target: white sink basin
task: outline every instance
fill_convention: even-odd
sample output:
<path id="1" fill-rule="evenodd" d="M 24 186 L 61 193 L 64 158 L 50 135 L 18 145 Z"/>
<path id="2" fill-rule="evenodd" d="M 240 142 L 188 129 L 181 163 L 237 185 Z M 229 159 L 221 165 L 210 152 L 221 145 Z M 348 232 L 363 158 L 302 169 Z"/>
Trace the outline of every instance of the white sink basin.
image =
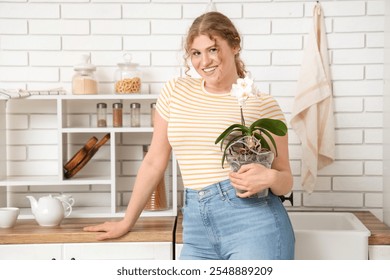
<path id="1" fill-rule="evenodd" d="M 312 259 L 317 260 L 321 259 L 332 260 L 345 260 L 368 259 L 368 239 L 370 232 L 360 221 L 356 216 L 351 213 L 321 212 L 288 212 L 293 226 L 296 239 L 295 252 L 295 259 L 307 260 Z"/>

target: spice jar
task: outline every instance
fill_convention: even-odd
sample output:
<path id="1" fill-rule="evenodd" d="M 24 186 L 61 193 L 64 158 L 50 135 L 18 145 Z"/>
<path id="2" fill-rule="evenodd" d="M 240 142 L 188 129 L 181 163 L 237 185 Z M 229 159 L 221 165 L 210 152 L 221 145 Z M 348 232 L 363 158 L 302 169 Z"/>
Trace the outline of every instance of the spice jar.
<path id="1" fill-rule="evenodd" d="M 98 83 L 94 73 L 96 71 L 96 67 L 90 63 L 90 55 L 81 55 L 79 64 L 75 65 L 74 68 L 75 73 L 72 79 L 72 94 L 98 94 Z"/>
<path id="2" fill-rule="evenodd" d="M 141 107 L 140 103 L 131 103 L 130 106 L 130 119 L 131 127 L 140 127 L 140 107 Z"/>
<path id="3" fill-rule="evenodd" d="M 156 188 L 152 193 L 144 209 L 145 210 L 153 211 L 164 210 L 168 208 L 167 197 L 166 188 L 165 184 L 164 175 L 159 182 Z M 143 146 L 144 158 L 146 154 L 147 153 L 150 146 L 149 145 L 145 145 Z"/>
<path id="4" fill-rule="evenodd" d="M 151 103 L 150 108 L 151 106 L 151 113 L 150 111 L 151 117 L 151 121 L 150 119 L 151 123 L 151 127 L 154 127 L 154 120 L 156 108 L 156 103 Z"/>
<path id="5" fill-rule="evenodd" d="M 97 106 L 97 126 L 100 127 L 106 127 L 107 125 L 107 104 L 105 103 L 98 103 Z"/>
<path id="6" fill-rule="evenodd" d="M 115 93 L 119 94 L 123 94 L 140 93 L 141 85 L 141 72 L 138 68 L 138 64 L 131 63 L 132 57 L 128 52 L 123 55 L 123 61 L 117 64 L 118 68 L 115 73 Z"/>
<path id="7" fill-rule="evenodd" d="M 123 107 L 122 103 L 114 103 L 113 106 L 113 127 L 122 127 L 122 123 L 123 117 L 122 118 L 123 112 Z"/>

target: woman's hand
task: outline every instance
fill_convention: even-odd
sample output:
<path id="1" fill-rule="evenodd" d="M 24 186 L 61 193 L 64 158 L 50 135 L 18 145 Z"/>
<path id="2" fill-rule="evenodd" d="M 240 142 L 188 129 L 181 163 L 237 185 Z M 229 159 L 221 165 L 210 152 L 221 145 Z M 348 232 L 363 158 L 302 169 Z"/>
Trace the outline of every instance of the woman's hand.
<path id="1" fill-rule="evenodd" d="M 102 232 L 96 236 L 96 239 L 100 241 L 108 239 L 113 239 L 118 238 L 126 234 L 130 231 L 130 229 L 127 223 L 123 220 L 119 221 L 111 222 L 108 221 L 98 225 L 94 226 L 92 226 L 84 227 L 83 230 L 89 232 Z"/>
<path id="2" fill-rule="evenodd" d="M 254 163 L 246 164 L 240 167 L 240 169 L 236 172 L 230 172 L 229 176 L 232 186 L 236 188 L 238 197 L 245 198 L 255 194 L 273 185 L 275 181 L 276 174 L 277 170 L 267 168 L 260 164 Z"/>

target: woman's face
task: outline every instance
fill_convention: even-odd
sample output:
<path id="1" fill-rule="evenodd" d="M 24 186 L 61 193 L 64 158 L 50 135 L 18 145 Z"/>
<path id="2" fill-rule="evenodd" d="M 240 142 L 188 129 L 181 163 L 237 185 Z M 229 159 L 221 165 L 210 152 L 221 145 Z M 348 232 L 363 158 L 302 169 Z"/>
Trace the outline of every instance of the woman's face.
<path id="1" fill-rule="evenodd" d="M 192 65 L 200 76 L 205 79 L 205 85 L 210 88 L 218 88 L 222 90 L 230 90 L 231 85 L 235 82 L 238 76 L 235 61 L 235 56 L 238 52 L 238 48 L 233 48 L 228 45 L 227 41 L 216 35 L 213 40 L 208 37 L 210 36 L 200 35 L 194 39 L 190 49 L 190 54 Z"/>

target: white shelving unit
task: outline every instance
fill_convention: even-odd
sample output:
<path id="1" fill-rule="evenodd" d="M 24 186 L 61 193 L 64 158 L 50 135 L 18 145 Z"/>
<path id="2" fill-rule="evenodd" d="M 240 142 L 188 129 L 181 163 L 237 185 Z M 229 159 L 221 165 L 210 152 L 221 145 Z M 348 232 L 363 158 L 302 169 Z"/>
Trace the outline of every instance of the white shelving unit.
<path id="1" fill-rule="evenodd" d="M 0 206 L 14 206 L 4 199 L 4 193 L 8 193 L 13 188 L 23 186 L 55 186 L 56 190 L 52 193 L 57 193 L 62 186 L 92 185 L 99 186 L 108 186 L 110 191 L 110 198 L 109 207 L 105 206 L 100 207 L 95 205 L 90 206 L 74 207 L 71 217 L 114 217 L 123 216 L 126 206 L 120 204 L 117 187 L 119 163 L 118 155 L 120 148 L 118 144 L 122 137 L 132 138 L 127 135 L 147 134 L 151 136 L 153 129 L 150 125 L 150 115 L 144 112 L 140 128 L 130 127 L 129 118 L 124 110 L 123 127 L 111 127 L 112 122 L 109 115 L 107 127 L 96 127 L 96 114 L 90 112 L 87 122 L 80 121 L 81 117 L 71 111 L 73 107 L 88 107 L 90 111 L 94 111 L 98 102 L 105 102 L 109 111 L 113 103 L 120 102 L 124 104 L 124 108 L 129 108 L 129 104 L 133 102 L 140 102 L 145 108 L 157 100 L 157 95 L 142 94 L 116 95 L 112 94 L 98 95 L 64 95 L 32 96 L 23 100 L 40 100 L 51 101 L 52 106 L 56 106 L 57 128 L 58 176 L 19 176 L 15 177 L 7 176 L 6 165 L 7 165 L 6 144 L 7 135 L 3 131 L 7 132 L 6 126 L 7 118 L 6 105 L 7 101 L 1 100 L 0 115 L 6 116 L 0 120 L 0 156 L 6 160 L 0 160 L 0 192 L 2 199 L 0 199 Z M 104 160 L 94 157 L 90 161 L 86 166 L 101 165 L 105 166 L 104 171 L 99 171 L 97 175 L 80 172 L 70 179 L 65 178 L 63 174 L 63 166 L 80 147 L 73 143 L 73 138 L 81 138 L 88 140 L 92 134 L 100 140 L 106 133 L 110 133 L 110 139 L 104 146 L 109 156 Z M 175 158 L 172 154 L 171 163 L 166 171 L 165 180 L 167 189 L 169 209 L 161 211 L 144 211 L 141 216 L 176 216 L 177 212 L 177 166 Z M 21 218 L 32 218 L 30 208 L 21 209 Z M 17 99 L 11 102 L 18 102 Z"/>

